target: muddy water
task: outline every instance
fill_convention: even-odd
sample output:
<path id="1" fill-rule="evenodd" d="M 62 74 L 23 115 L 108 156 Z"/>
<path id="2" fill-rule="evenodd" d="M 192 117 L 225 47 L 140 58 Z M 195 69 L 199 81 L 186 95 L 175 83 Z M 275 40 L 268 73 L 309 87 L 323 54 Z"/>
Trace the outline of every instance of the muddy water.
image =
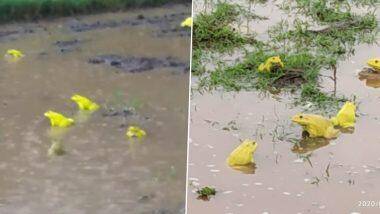
<path id="1" fill-rule="evenodd" d="M 290 123 L 290 117 L 303 109 L 290 105 L 292 99 L 286 95 L 265 95 L 254 92 L 242 92 L 238 93 L 219 91 L 200 94 L 194 91 L 191 101 L 191 126 L 189 150 L 189 170 L 188 213 L 201 213 L 206 210 L 210 213 L 243 214 L 247 213 L 262 214 L 319 213 L 323 214 L 348 213 L 374 214 L 379 213 L 380 188 L 377 183 L 380 178 L 380 138 L 377 134 L 380 127 L 379 117 L 380 113 L 378 106 L 380 98 L 378 89 L 368 86 L 358 79 L 358 75 L 368 58 L 378 57 L 379 45 L 361 45 L 356 48 L 355 55 L 339 64 L 336 87 L 337 94 L 356 95 L 359 103 L 358 119 L 353 133 L 343 133 L 337 140 L 302 142 L 301 127 Z M 226 159 L 230 153 L 241 141 L 247 138 L 257 140 L 258 148 L 255 154 L 256 168 L 254 174 L 248 174 L 229 168 L 226 163 Z M 219 193 L 208 202 L 197 200 L 196 189 L 204 186 L 214 186 Z M 322 84 L 326 91 L 334 91 L 334 82 L 325 77 Z M 362 200 L 375 202 L 375 207 L 359 206 Z M 237 130 L 231 129 L 227 130 L 231 121 L 235 121 Z M 295 147 L 293 142 L 298 142 L 302 148 Z M 332 75 L 330 71 L 325 71 L 324 75 Z M 194 77 L 192 84 L 196 85 L 197 81 Z"/>
<path id="2" fill-rule="evenodd" d="M 188 64 L 190 39 L 185 36 L 156 36 L 156 32 L 161 29 L 153 25 L 120 26 L 75 33 L 70 27 L 74 23 L 82 22 L 89 23 L 111 20 L 135 19 L 140 13 L 148 17 L 162 17 L 168 14 L 176 13 L 183 14 L 166 25 L 175 27 L 180 24 L 182 17 L 190 14 L 190 5 L 175 5 L 161 8 L 130 11 L 124 13 L 95 15 L 60 19 L 35 23 L 18 24 L 2 26 L 2 31 L 17 32 L 0 38 L 0 53 L 5 53 L 6 49 L 14 48 L 22 50 L 26 56 L 15 63 L 0 61 L 0 95 L 1 99 L 0 124 L 0 213 L 175 213 L 183 212 L 184 203 L 187 127 L 188 83 L 188 73 L 167 67 L 136 73 L 121 72 L 116 68 L 100 64 L 96 65 L 88 63 L 89 59 L 98 55 L 113 54 L 124 56 L 165 58 L 172 56 Z M 51 130 L 48 121 L 43 115 L 46 110 L 54 110 L 78 119 L 75 125 L 62 132 Z M 90 97 L 103 107 L 91 115 L 81 115 L 70 98 L 75 92 Z M 126 126 L 134 124 L 141 126 L 147 133 L 147 137 L 141 142 L 128 142 L 125 136 Z M 115 116 L 105 116 L 106 110 L 112 108 L 118 110 L 137 102 L 141 104 L 135 115 L 125 117 Z M 58 138 L 63 144 L 67 154 L 48 158 L 47 153 L 52 141 Z M 81 42 L 69 51 L 62 50 L 54 44 L 58 41 L 70 41 L 77 40 Z"/>

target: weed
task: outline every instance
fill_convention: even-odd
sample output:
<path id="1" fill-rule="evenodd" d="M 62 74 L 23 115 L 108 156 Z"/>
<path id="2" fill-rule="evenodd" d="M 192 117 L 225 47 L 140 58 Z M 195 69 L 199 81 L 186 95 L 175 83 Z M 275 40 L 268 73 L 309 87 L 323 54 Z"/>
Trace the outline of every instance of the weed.
<path id="1" fill-rule="evenodd" d="M 207 186 L 197 190 L 198 198 L 199 199 L 208 201 L 209 200 L 211 196 L 215 196 L 216 194 L 216 190 L 214 189 L 216 188 L 208 187 Z"/>
<path id="2" fill-rule="evenodd" d="M 222 4 L 218 4 L 216 10 L 210 14 L 206 14 L 202 13 L 195 18 L 193 29 L 194 33 L 193 40 L 193 46 L 195 50 L 200 49 L 204 50 L 209 49 L 216 50 L 222 52 L 229 50 L 234 47 L 241 46 L 247 43 L 248 39 L 243 37 L 234 29 L 229 25 L 233 22 L 236 21 L 239 14 L 239 11 L 236 5 L 229 4 L 225 3 L 220 3 Z"/>

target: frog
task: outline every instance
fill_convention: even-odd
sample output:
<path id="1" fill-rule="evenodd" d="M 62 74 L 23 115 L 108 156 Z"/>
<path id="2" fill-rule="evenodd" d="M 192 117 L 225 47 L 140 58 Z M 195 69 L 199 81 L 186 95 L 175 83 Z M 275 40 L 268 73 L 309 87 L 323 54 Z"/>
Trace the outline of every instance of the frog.
<path id="1" fill-rule="evenodd" d="M 232 151 L 227 160 L 227 162 L 230 167 L 239 166 L 249 165 L 255 162 L 254 161 L 253 155 L 256 150 L 258 144 L 254 141 L 252 140 L 246 139 L 236 148 Z"/>
<path id="2" fill-rule="evenodd" d="M 186 18 L 181 24 L 181 27 L 187 27 L 191 28 L 193 23 L 192 17 L 190 17 Z"/>
<path id="3" fill-rule="evenodd" d="M 280 56 L 274 56 L 269 58 L 264 62 L 266 63 L 261 63 L 258 68 L 258 71 L 261 72 L 265 73 L 263 72 L 269 73 L 273 71 L 274 69 L 279 68 L 284 68 L 284 64 L 281 59 Z"/>
<path id="4" fill-rule="evenodd" d="M 356 116 L 355 117 L 356 111 L 356 105 L 352 102 L 347 101 L 340 110 L 336 116 L 337 117 L 332 117 L 331 120 L 334 125 L 334 126 L 338 126 L 342 128 L 354 128 L 355 124 Z"/>
<path id="5" fill-rule="evenodd" d="M 371 60 L 370 58 L 367 62 L 368 67 L 364 67 L 358 74 L 359 80 L 365 81 L 367 86 L 369 86 L 375 88 L 379 88 L 380 86 L 380 58 L 372 58 Z"/>
<path id="6" fill-rule="evenodd" d="M 329 119 L 319 115 L 313 114 L 309 114 L 299 113 L 292 117 L 292 121 L 302 126 L 304 130 L 308 133 L 310 138 L 314 138 L 321 137 L 328 139 L 331 139 L 336 138 L 339 136 L 340 132 L 339 130 L 334 128 L 334 126 L 333 122 Z"/>
<path id="7" fill-rule="evenodd" d="M 94 111 L 98 109 L 99 107 L 99 105 L 92 101 L 88 98 L 80 95 L 78 94 L 76 94 L 71 97 L 71 100 L 77 103 L 79 109 L 81 110 Z"/>
<path id="8" fill-rule="evenodd" d="M 146 132 L 142 129 L 140 127 L 134 126 L 129 126 L 127 132 L 126 131 L 126 136 L 129 138 L 136 138 L 140 139 L 146 136 Z"/>
<path id="9" fill-rule="evenodd" d="M 367 64 L 373 72 L 378 73 L 380 73 L 380 58 L 371 58 L 373 59 L 369 59 L 367 62 Z"/>
<path id="10" fill-rule="evenodd" d="M 51 126 L 54 127 L 58 127 L 65 128 L 71 126 L 73 123 L 74 125 L 74 119 L 70 118 L 67 117 L 59 113 L 50 110 L 46 112 L 45 111 L 44 116 L 50 119 Z"/>

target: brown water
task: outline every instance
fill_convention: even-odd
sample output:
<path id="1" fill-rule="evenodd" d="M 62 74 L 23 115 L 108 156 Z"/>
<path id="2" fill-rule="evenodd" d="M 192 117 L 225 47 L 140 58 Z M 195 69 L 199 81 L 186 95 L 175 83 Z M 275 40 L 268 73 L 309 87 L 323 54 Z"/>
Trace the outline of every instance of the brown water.
<path id="1" fill-rule="evenodd" d="M 0 62 L 0 95 L 1 99 L 0 124 L 0 213 L 18 213 L 22 214 L 49 213 L 121 213 L 183 213 L 184 204 L 187 128 L 188 90 L 188 73 L 173 74 L 173 68 L 165 68 L 133 74 L 120 72 L 115 68 L 104 65 L 94 65 L 87 62 L 89 58 L 103 54 L 117 54 L 123 56 L 154 57 L 163 58 L 173 55 L 188 64 L 190 37 L 155 37 L 156 26 L 123 26 L 76 33 L 69 29 L 70 23 L 79 21 L 86 22 L 127 19 L 142 14 L 146 17 L 161 16 L 176 12 L 190 15 L 190 5 L 176 5 L 154 9 L 148 9 L 78 17 L 78 19 L 66 18 L 35 23 L 22 23 L 2 26 L 2 30 L 25 29 L 33 29 L 34 33 L 18 34 L 2 38 L 0 42 L 0 53 L 5 53 L 6 49 L 14 48 L 22 50 L 26 56 L 16 63 Z M 51 144 L 52 138 L 49 122 L 43 115 L 46 110 L 54 110 L 76 118 L 82 116 L 82 120 L 59 135 L 67 152 L 64 156 L 48 157 L 47 152 Z M 85 95 L 96 101 L 103 108 L 88 116 L 78 115 L 77 106 L 69 100 L 74 93 Z M 133 102 L 137 100 L 142 104 L 137 110 L 137 115 L 129 118 L 103 116 L 106 107 L 115 107 Z M 126 125 L 140 125 L 147 133 L 147 137 L 141 142 L 130 143 L 125 137 Z M 57 40 L 73 40 L 84 41 L 74 50 L 62 54 L 54 44 Z"/>
<path id="2" fill-rule="evenodd" d="M 377 134 L 380 127 L 379 89 L 367 86 L 365 82 L 358 79 L 358 75 L 368 58 L 378 57 L 380 45 L 361 45 L 356 48 L 354 56 L 339 64 L 337 75 L 337 93 L 349 96 L 355 94 L 359 103 L 358 117 L 354 133 L 343 133 L 337 140 L 327 141 L 301 142 L 301 127 L 291 123 L 290 118 L 295 114 L 304 110 L 300 107 L 293 107 L 288 95 L 265 95 L 254 92 L 242 92 L 238 93 L 219 91 L 201 94 L 194 92 L 191 99 L 191 114 L 189 155 L 189 170 L 188 213 L 265 214 L 295 214 L 316 213 L 327 214 L 348 213 L 375 214 L 380 213 L 380 187 L 378 183 L 380 176 L 380 138 Z M 257 168 L 253 174 L 246 174 L 227 167 L 226 159 L 230 153 L 245 138 L 257 140 L 258 148 L 254 156 Z M 196 189 L 205 186 L 214 186 L 218 192 L 209 202 L 197 200 Z M 326 77 L 323 81 L 324 90 L 333 91 L 335 83 Z M 375 207 L 360 207 L 360 201 L 375 201 Z M 234 121 L 238 130 L 226 131 L 229 121 Z M 293 145 L 292 140 L 298 141 L 302 149 Z M 198 81 L 194 78 L 192 84 L 194 88 Z M 324 75 L 332 75 L 327 70 Z"/>

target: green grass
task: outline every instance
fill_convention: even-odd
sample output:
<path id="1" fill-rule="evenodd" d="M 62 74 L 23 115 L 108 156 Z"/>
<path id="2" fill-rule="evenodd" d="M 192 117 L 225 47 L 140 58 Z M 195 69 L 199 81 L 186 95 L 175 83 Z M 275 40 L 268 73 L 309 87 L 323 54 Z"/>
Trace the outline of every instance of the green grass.
<path id="1" fill-rule="evenodd" d="M 204 187 L 200 189 L 198 189 L 196 193 L 198 194 L 198 199 L 206 200 L 206 201 L 210 199 L 210 197 L 215 196 L 217 192 L 214 187 L 206 187 L 208 186 Z"/>
<path id="2" fill-rule="evenodd" d="M 250 16 L 252 19 L 252 14 L 248 14 L 247 11 L 235 4 L 219 3 L 216 7 L 210 14 L 202 13 L 195 17 L 193 27 L 193 47 L 192 70 L 193 73 L 200 74 L 205 71 L 202 65 L 201 60 L 205 51 L 224 53 L 247 44 L 253 44 L 257 42 L 252 36 L 242 36 L 237 30 L 232 27 L 232 24 L 238 21 L 239 16 Z M 257 19 L 264 19 L 263 17 L 253 16 Z"/>
<path id="3" fill-rule="evenodd" d="M 214 39 L 213 32 L 202 31 L 201 38 L 206 38 L 208 34 L 207 46 L 198 46 L 200 50 L 194 53 L 196 57 L 194 75 L 200 75 L 199 87 L 203 89 L 214 89 L 218 87 L 233 91 L 246 90 L 258 90 L 276 93 L 282 90 L 294 92 L 295 98 L 295 104 L 303 104 L 310 103 L 319 108 L 338 108 L 339 104 L 348 98 L 325 92 L 321 89 L 319 83 L 321 70 L 335 70 L 339 62 L 354 54 L 355 46 L 362 43 L 375 43 L 378 30 L 378 23 L 374 14 L 374 3 L 378 3 L 378 0 L 354 0 L 352 4 L 343 0 L 297 0 L 289 2 L 287 10 L 291 13 L 297 11 L 298 17 L 291 24 L 286 21 L 282 21 L 268 30 L 269 39 L 265 41 L 260 41 L 252 45 L 253 51 L 247 53 L 243 61 L 231 66 L 226 66 L 216 60 L 215 65 L 221 64 L 213 71 L 207 73 L 202 70 L 198 72 L 202 68 L 202 51 L 210 47 L 229 46 Z M 258 66 L 271 56 L 280 56 L 286 67 L 267 73 L 258 73 Z M 351 10 L 355 5 L 366 6 L 373 9 L 365 14 L 356 14 Z M 319 28 L 311 27 L 314 23 L 321 24 Z M 199 33 L 195 30 L 193 38 L 197 39 Z M 227 16 L 227 21 L 233 20 Z M 245 45 L 238 42 L 237 45 Z M 306 15 L 309 19 L 302 17 Z M 219 23 L 224 21 L 218 19 Z"/>
<path id="4" fill-rule="evenodd" d="M 206 14 L 202 13 L 195 18 L 194 23 L 193 29 L 195 37 L 193 37 L 193 45 L 194 49 L 211 50 L 215 50 L 221 52 L 229 50 L 232 48 L 237 47 L 249 43 L 249 39 L 241 35 L 235 30 L 230 26 L 236 20 L 239 15 L 239 9 L 236 5 L 224 3 L 219 3 L 216 8 L 211 14 Z"/>
<path id="5" fill-rule="evenodd" d="M 90 13 L 92 12 L 110 10 L 119 10 L 132 7 L 155 6 L 172 2 L 190 2 L 187 0 L 0 0 L 0 22 L 19 20 L 31 20 L 44 17 L 59 16 L 64 16 L 76 14 Z"/>

